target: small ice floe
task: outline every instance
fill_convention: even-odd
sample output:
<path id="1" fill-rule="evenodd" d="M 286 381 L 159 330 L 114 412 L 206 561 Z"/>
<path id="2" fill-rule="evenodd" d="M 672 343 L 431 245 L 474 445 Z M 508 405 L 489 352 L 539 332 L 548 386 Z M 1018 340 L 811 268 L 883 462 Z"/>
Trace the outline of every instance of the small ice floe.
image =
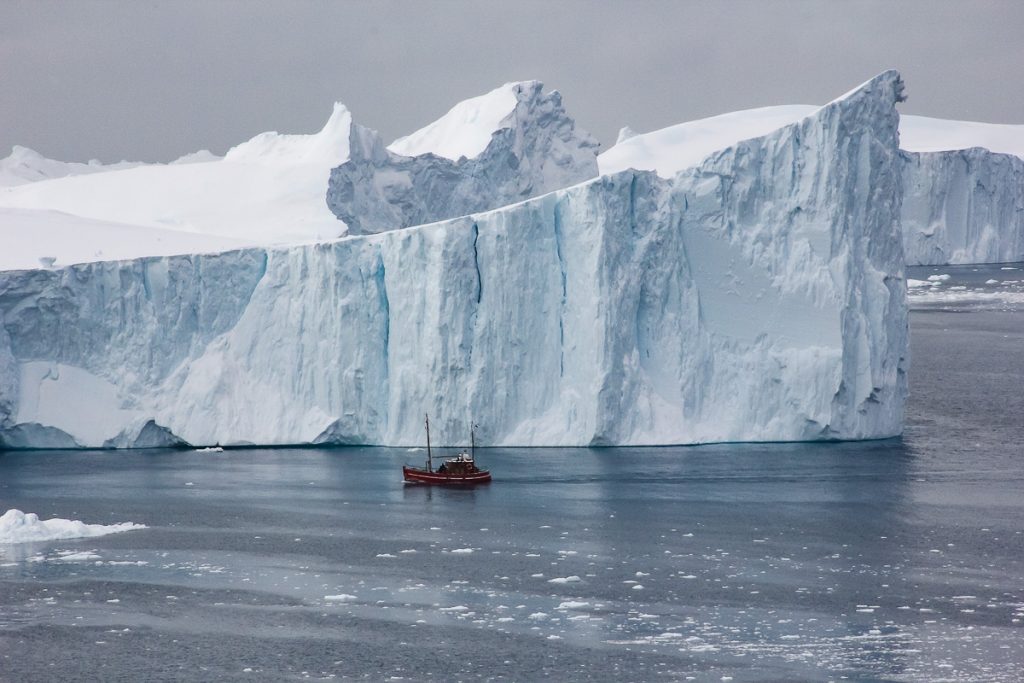
<path id="1" fill-rule="evenodd" d="M 16 509 L 10 509 L 0 517 L 0 544 L 8 544 L 77 538 L 94 537 L 137 529 L 144 529 L 145 525 L 128 522 L 108 525 L 96 524 L 87 524 L 81 521 L 56 518 L 41 521 L 36 514 L 23 512 Z"/>
<path id="2" fill-rule="evenodd" d="M 324 600 L 330 602 L 346 602 L 351 601 L 357 599 L 357 596 L 343 593 L 344 594 L 330 595 L 324 596 Z"/>
<path id="3" fill-rule="evenodd" d="M 1008 271 L 1018 270 L 1018 268 L 1014 267 L 1001 267 L 1001 270 Z"/>
<path id="4" fill-rule="evenodd" d="M 380 553 L 375 556 L 378 558 L 393 559 L 397 557 L 396 555 L 388 553 Z"/>
<path id="5" fill-rule="evenodd" d="M 567 600 L 560 603 L 556 608 L 558 610 L 578 610 L 589 606 L 591 604 L 586 601 Z"/>
<path id="6" fill-rule="evenodd" d="M 928 276 L 927 280 L 930 282 L 943 282 L 947 281 L 952 277 L 948 274 L 937 274 Z"/>
<path id="7" fill-rule="evenodd" d="M 100 559 L 100 555 L 89 551 L 81 551 L 63 550 L 57 552 L 57 556 L 46 559 L 64 562 L 86 562 Z"/>
<path id="8" fill-rule="evenodd" d="M 528 619 L 536 621 L 542 621 L 548 619 L 549 615 L 544 612 L 535 612 L 528 615 Z"/>
<path id="9" fill-rule="evenodd" d="M 469 608 L 463 605 L 457 605 L 455 606 L 439 608 L 439 612 L 447 612 L 451 613 L 456 612 L 467 612 Z"/>
<path id="10" fill-rule="evenodd" d="M 213 447 L 208 447 L 195 449 L 195 452 L 202 453 L 218 453 L 224 451 L 223 447 L 215 446 Z"/>
<path id="11" fill-rule="evenodd" d="M 995 279 L 988 279 L 990 280 L 986 280 L 985 284 L 990 285 L 999 284 L 999 281 Z"/>
<path id="12" fill-rule="evenodd" d="M 559 584 L 565 584 L 579 582 L 583 579 L 576 575 L 569 575 L 571 576 L 553 578 L 548 580 L 548 583 Z"/>
<path id="13" fill-rule="evenodd" d="M 450 551 L 451 554 L 470 554 L 474 552 L 474 548 L 457 548 Z"/>
<path id="14" fill-rule="evenodd" d="M 417 550 L 413 549 L 404 549 L 399 551 L 400 554 L 412 554 L 417 553 Z"/>
<path id="15" fill-rule="evenodd" d="M 644 586 L 640 584 L 637 584 L 632 586 L 632 590 L 644 590 Z"/>
<path id="16" fill-rule="evenodd" d="M 548 641 L 549 640 L 560 640 L 561 638 L 562 637 L 555 634 L 551 634 L 547 636 Z"/>

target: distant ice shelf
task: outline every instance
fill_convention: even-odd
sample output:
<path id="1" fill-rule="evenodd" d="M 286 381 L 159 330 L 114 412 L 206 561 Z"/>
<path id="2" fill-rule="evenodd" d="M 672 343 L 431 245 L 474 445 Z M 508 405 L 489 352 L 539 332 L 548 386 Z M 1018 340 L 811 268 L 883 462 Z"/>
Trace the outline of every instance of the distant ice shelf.
<path id="1" fill-rule="evenodd" d="M 874 438 L 899 435 L 906 392 L 907 304 L 899 221 L 903 181 L 895 105 L 903 89 L 898 73 L 887 72 L 800 121 L 718 150 L 667 180 L 650 172 L 622 171 L 508 206 L 427 225 L 309 245 L 89 263 L 62 268 L 0 273 L 0 442 L 6 447 L 282 444 L 317 443 L 417 446 L 422 442 L 422 414 L 428 411 L 439 443 L 463 443 L 472 420 L 479 424 L 478 443 L 509 446 L 567 446 Z"/>

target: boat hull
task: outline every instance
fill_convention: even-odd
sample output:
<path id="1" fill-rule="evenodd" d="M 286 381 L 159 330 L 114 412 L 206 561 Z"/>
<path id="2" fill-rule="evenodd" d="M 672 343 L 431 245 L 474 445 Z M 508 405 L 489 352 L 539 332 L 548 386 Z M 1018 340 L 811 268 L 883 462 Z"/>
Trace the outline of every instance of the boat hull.
<path id="1" fill-rule="evenodd" d="M 433 472 L 423 469 L 405 466 L 403 470 L 404 483 L 415 484 L 442 485 L 471 485 L 487 483 L 491 481 L 491 473 L 485 470 L 467 474 L 452 474 Z"/>

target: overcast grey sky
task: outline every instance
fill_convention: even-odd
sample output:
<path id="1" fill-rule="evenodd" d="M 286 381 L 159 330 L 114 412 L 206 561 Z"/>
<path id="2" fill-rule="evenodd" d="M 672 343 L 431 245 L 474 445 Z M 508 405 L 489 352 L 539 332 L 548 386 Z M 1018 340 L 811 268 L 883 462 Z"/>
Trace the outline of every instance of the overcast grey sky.
<path id="1" fill-rule="evenodd" d="M 1007 123 L 1024 123 L 1024 2 L 880 2 L 565 2 L 522 0 L 499 2 L 167 2 L 152 0 L 63 2 L 0 0 L 0 158 L 15 144 L 27 145 L 53 158 L 164 161 L 204 147 L 219 153 L 261 131 L 312 132 L 322 127 L 335 100 L 345 102 L 358 122 L 377 129 L 388 139 L 408 133 L 444 113 L 454 103 L 512 80 L 537 79 L 562 92 L 568 111 L 607 146 L 625 123 L 642 132 L 686 120 L 744 108 L 783 103 L 824 103 L 890 66 L 902 71 L 910 100 L 900 108 L 906 113 Z"/>

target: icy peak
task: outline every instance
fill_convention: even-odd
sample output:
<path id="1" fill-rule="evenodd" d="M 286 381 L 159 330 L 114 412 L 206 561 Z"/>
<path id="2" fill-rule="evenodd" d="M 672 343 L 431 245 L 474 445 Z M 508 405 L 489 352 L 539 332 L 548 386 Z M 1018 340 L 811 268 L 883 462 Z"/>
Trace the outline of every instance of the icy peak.
<path id="1" fill-rule="evenodd" d="M 224 157 L 225 162 L 270 163 L 276 165 L 289 165 L 308 164 L 324 166 L 328 168 L 344 162 L 349 157 L 349 139 L 352 120 L 351 113 L 341 102 L 335 102 L 330 118 L 319 132 L 312 134 L 283 134 L 276 132 L 262 133 L 230 149 Z"/>
<path id="2" fill-rule="evenodd" d="M 620 144 L 632 138 L 637 136 L 637 132 L 627 125 L 622 127 L 619 132 L 616 141 L 616 145 Z"/>
<path id="3" fill-rule="evenodd" d="M 459 102 L 440 118 L 409 135 L 396 140 L 388 146 L 388 150 L 403 156 L 418 156 L 429 152 L 456 162 L 461 157 L 474 158 L 484 151 L 490 142 L 494 132 L 507 126 L 505 122 L 522 98 L 522 93 L 543 89 L 539 81 L 524 81 L 507 83 L 485 94 Z"/>

